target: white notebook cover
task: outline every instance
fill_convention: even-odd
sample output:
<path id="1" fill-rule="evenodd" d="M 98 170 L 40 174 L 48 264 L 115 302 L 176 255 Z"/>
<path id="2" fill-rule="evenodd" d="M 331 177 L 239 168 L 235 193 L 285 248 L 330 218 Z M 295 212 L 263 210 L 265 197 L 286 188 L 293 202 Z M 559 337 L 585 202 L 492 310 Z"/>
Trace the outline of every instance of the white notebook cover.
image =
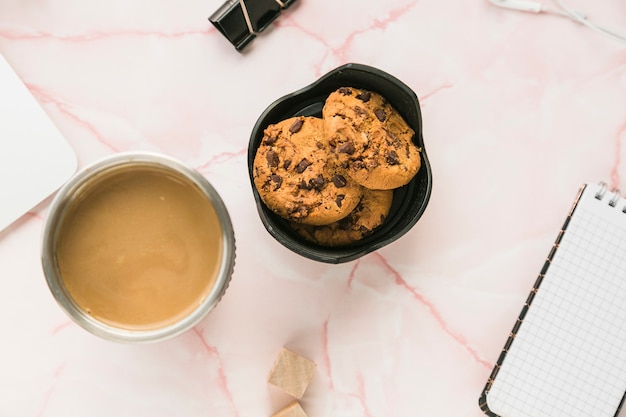
<path id="1" fill-rule="evenodd" d="M 479 401 L 482 409 L 490 416 L 513 417 L 614 417 L 618 414 L 626 392 L 626 201 L 617 194 L 608 191 L 604 185 L 587 185 L 582 189 L 510 336 Z"/>
<path id="2" fill-rule="evenodd" d="M 75 153 L 24 84 L 3 57 L 0 54 L 0 231 L 16 220 L 55 191 L 75 172 L 77 165 Z"/>

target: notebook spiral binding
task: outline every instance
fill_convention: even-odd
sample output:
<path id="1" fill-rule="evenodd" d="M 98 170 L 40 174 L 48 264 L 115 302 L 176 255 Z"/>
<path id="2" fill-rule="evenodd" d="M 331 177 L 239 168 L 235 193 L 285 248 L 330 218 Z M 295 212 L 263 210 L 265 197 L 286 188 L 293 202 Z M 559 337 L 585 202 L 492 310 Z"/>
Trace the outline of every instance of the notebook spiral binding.
<path id="1" fill-rule="evenodd" d="M 555 258 L 555 254 L 559 248 L 574 215 L 575 210 L 579 205 L 582 196 L 587 184 L 578 190 L 579 192 L 541 270 L 529 294 L 496 362 L 483 390 L 478 402 L 481 410 L 489 417 L 502 417 L 502 415 L 494 413 L 491 409 L 488 403 L 487 398 L 504 363 L 504 359 L 509 353 L 530 308 Z M 598 200 L 600 204 L 605 204 L 626 214 L 626 196 L 622 196 L 619 189 L 609 189 L 608 185 L 602 181 L 598 183 L 599 189 L 592 197 Z M 615 413 L 615 417 L 624 413 L 619 413 L 626 401 L 626 394 L 625 392 Z M 600 210 L 601 214 L 606 216 L 606 210 Z M 581 205 L 586 205 L 587 200 Z"/>
<path id="2" fill-rule="evenodd" d="M 599 184 L 601 188 L 595 195 L 595 198 L 602 201 L 607 194 L 611 196 L 608 202 L 608 205 L 615 208 L 617 204 L 622 197 L 619 189 L 615 189 L 611 191 L 609 191 L 607 184 L 601 181 Z M 626 213 L 626 204 L 622 209 L 622 213 Z"/>

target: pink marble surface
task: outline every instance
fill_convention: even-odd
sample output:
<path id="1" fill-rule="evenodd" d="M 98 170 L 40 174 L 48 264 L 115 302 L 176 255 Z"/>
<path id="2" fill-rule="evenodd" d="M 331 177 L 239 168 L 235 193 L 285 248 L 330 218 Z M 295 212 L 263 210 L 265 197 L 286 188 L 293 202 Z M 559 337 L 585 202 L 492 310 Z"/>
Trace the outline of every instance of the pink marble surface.
<path id="1" fill-rule="evenodd" d="M 239 55 L 206 20 L 222 1 L 156 1 L 0 0 L 0 49 L 76 151 L 81 166 L 120 150 L 151 150 L 168 154 L 195 166 L 220 192 L 232 216 L 238 243 L 236 271 L 227 294 L 217 308 L 196 328 L 170 341 L 149 345 L 123 345 L 101 340 L 73 324 L 58 307 L 47 289 L 39 263 L 40 234 L 49 199 L 0 234 L 0 416 L 197 416 L 267 417 L 290 400 L 265 382 L 267 374 L 282 345 L 316 361 L 317 370 L 301 404 L 310 417 L 482 416 L 477 399 L 580 185 L 601 180 L 626 189 L 626 46 L 562 18 L 505 11 L 485 1 L 389 0 L 301 0 Z M 425 145 L 433 167 L 434 187 L 428 210 L 418 224 L 400 240 L 355 262 L 339 265 L 315 263 L 289 252 L 271 238 L 257 217 L 246 171 L 247 141 L 256 118 L 270 102 L 348 61 L 369 64 L 396 75 L 415 90 L 422 103 Z M 626 2 L 568 1 L 598 21 L 626 33 Z"/>

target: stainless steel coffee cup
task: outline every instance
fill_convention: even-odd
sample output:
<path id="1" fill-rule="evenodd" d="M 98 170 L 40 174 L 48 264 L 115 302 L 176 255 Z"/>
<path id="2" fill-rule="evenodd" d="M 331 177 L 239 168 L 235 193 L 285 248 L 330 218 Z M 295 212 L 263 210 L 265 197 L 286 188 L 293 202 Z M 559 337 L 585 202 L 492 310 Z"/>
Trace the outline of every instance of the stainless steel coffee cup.
<path id="1" fill-rule="evenodd" d="M 74 175 L 58 192 L 52 202 L 44 226 L 41 254 L 42 266 L 47 283 L 52 294 L 62 309 L 79 325 L 93 334 L 110 340 L 122 342 L 155 342 L 173 337 L 193 327 L 215 307 L 227 289 L 233 271 L 235 260 L 235 240 L 232 224 L 227 210 L 220 196 L 210 183 L 197 171 L 179 161 L 163 155 L 145 152 L 115 153 L 84 168 Z M 208 294 L 191 313 L 173 323 L 168 324 L 161 328 L 149 329 L 131 329 L 113 326 L 95 318 L 78 305 L 72 297 L 65 285 L 58 263 L 57 250 L 59 230 L 70 207 L 99 185 L 107 175 L 115 172 L 147 167 L 154 168 L 196 187 L 214 208 L 221 230 L 221 254 L 214 283 Z"/>

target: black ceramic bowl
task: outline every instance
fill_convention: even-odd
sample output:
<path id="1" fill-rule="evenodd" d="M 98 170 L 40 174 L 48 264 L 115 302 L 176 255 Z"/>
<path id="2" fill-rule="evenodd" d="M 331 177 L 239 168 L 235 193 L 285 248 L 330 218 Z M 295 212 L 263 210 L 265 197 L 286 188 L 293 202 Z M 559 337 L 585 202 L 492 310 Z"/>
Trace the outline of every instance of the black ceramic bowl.
<path id="1" fill-rule="evenodd" d="M 398 239 L 412 228 L 423 214 L 428 203 L 432 186 L 431 169 L 423 142 L 421 113 L 417 96 L 408 86 L 390 74 L 369 66 L 351 63 L 334 69 L 310 85 L 276 100 L 261 114 L 252 131 L 248 151 L 248 166 L 250 179 L 259 215 L 267 231 L 280 243 L 294 252 L 311 259 L 328 263 L 340 263 L 353 260 L 382 247 Z M 269 125 L 291 117 L 300 115 L 321 117 L 322 108 L 328 95 L 340 87 L 351 87 L 364 89 L 379 93 L 389 101 L 415 131 L 414 142 L 421 150 L 421 168 L 413 179 L 406 185 L 395 190 L 391 210 L 384 223 L 370 235 L 362 240 L 349 246 L 337 247 L 320 246 L 306 240 L 293 231 L 288 222 L 267 208 L 261 199 L 254 185 L 253 176 L 253 163 L 257 149 L 263 137 L 264 129 Z"/>

